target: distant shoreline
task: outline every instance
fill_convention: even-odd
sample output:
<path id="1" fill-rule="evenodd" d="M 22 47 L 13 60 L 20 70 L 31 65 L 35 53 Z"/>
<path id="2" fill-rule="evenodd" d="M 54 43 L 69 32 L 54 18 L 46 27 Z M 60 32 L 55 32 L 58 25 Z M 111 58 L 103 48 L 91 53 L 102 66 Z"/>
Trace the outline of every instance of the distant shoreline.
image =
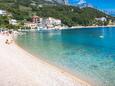
<path id="1" fill-rule="evenodd" d="M 107 28 L 111 27 L 115 27 L 115 25 L 109 25 L 105 26 L 76 26 L 68 27 L 68 29 L 75 29 L 88 28 L 100 28 L 109 27 Z"/>
<path id="2" fill-rule="evenodd" d="M 45 31 L 58 30 L 63 30 L 76 29 L 88 28 L 92 29 L 90 28 L 103 28 L 107 27 L 108 28 L 115 27 L 115 25 L 108 25 L 106 26 L 78 26 L 66 27 L 62 27 L 58 29 L 53 29 L 47 30 L 49 29 L 43 30 L 45 29 L 41 30 L 33 29 L 28 30 L 30 29 L 20 29 L 22 30 L 19 29 L 18 31 L 33 31 L 31 32 L 40 31 Z"/>

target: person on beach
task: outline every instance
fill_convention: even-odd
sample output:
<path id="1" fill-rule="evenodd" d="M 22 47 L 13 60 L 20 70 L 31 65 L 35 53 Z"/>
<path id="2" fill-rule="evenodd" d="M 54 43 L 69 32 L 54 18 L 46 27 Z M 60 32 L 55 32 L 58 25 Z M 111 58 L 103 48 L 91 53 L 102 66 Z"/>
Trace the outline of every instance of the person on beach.
<path id="1" fill-rule="evenodd" d="M 8 39 L 6 39 L 5 43 L 8 44 L 9 44 Z"/>
<path id="2" fill-rule="evenodd" d="M 8 37 L 5 42 L 6 44 L 10 44 L 13 43 L 12 34 L 12 32 L 10 31 L 8 32 L 6 32 L 6 36 Z"/>

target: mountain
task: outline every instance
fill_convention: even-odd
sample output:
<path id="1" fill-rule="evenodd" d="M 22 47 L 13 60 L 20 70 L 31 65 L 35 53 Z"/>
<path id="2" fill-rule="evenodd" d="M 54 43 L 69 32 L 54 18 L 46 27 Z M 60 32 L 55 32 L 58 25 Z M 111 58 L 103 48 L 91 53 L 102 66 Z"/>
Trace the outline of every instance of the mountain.
<path id="1" fill-rule="evenodd" d="M 101 11 L 109 15 L 114 16 L 115 16 L 115 10 L 113 9 L 109 9 L 105 10 L 98 8 L 94 6 L 90 3 L 86 3 L 88 2 L 85 0 L 79 0 L 79 1 L 74 3 L 74 6 L 77 6 L 81 8 L 89 7 L 100 10 Z"/>
<path id="2" fill-rule="evenodd" d="M 29 4 L 35 2 L 33 3 L 42 4 L 63 4 L 64 5 L 66 1 L 64 0 L 0 0 L 0 2 L 6 2 L 10 3 L 17 2 L 21 4 L 24 3 L 22 4 L 27 3 Z"/>
<path id="3" fill-rule="evenodd" d="M 19 21 L 31 20 L 31 18 L 34 14 L 35 15 L 42 17 L 51 17 L 59 19 L 61 19 L 63 24 L 70 26 L 83 25 L 88 26 L 86 25 L 91 25 L 96 23 L 97 24 L 97 22 L 95 20 L 95 18 L 105 17 L 108 19 L 106 20 L 111 19 L 111 20 L 114 19 L 114 18 L 96 9 L 92 8 L 88 6 L 81 8 L 73 6 L 65 5 L 65 1 L 63 0 L 0 0 L 0 9 L 2 9 L 6 10 L 10 13 L 12 14 L 12 18 L 13 18 Z M 79 5 L 84 5 L 87 3 L 81 3 Z M 107 24 L 108 22 L 109 21 L 105 22 Z"/>
<path id="4" fill-rule="evenodd" d="M 106 10 L 101 10 L 104 12 L 110 15 L 115 17 L 115 10 L 113 9 L 104 9 Z"/>
<path id="5" fill-rule="evenodd" d="M 44 0 L 47 1 L 52 2 L 56 2 L 60 4 L 65 4 L 66 2 L 66 0 Z"/>

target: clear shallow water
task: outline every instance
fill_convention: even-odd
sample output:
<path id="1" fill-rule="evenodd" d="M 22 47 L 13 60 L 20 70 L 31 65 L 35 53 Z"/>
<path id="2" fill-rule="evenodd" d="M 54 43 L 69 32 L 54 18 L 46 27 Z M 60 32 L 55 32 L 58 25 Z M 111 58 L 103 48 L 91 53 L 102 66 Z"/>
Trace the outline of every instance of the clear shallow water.
<path id="1" fill-rule="evenodd" d="M 24 48 L 29 52 L 37 56 L 41 56 L 44 59 L 50 61 L 54 64 L 58 65 L 58 66 L 66 69 L 71 71 L 84 80 L 85 80 L 91 83 L 96 86 L 115 86 L 115 28 L 95 28 L 93 29 L 88 29 L 70 30 L 66 30 L 54 32 L 49 32 L 39 33 L 35 32 L 31 33 L 27 33 L 26 35 L 20 36 L 16 40 L 19 45 Z"/>

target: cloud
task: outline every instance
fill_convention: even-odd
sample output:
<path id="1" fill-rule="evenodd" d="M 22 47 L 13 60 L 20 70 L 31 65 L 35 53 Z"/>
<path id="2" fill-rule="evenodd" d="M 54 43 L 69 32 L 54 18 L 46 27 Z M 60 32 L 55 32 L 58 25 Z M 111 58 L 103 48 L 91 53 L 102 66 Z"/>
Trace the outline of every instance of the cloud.
<path id="1" fill-rule="evenodd" d="M 86 3 L 86 1 L 85 0 L 81 0 L 77 3 L 80 4 Z"/>

